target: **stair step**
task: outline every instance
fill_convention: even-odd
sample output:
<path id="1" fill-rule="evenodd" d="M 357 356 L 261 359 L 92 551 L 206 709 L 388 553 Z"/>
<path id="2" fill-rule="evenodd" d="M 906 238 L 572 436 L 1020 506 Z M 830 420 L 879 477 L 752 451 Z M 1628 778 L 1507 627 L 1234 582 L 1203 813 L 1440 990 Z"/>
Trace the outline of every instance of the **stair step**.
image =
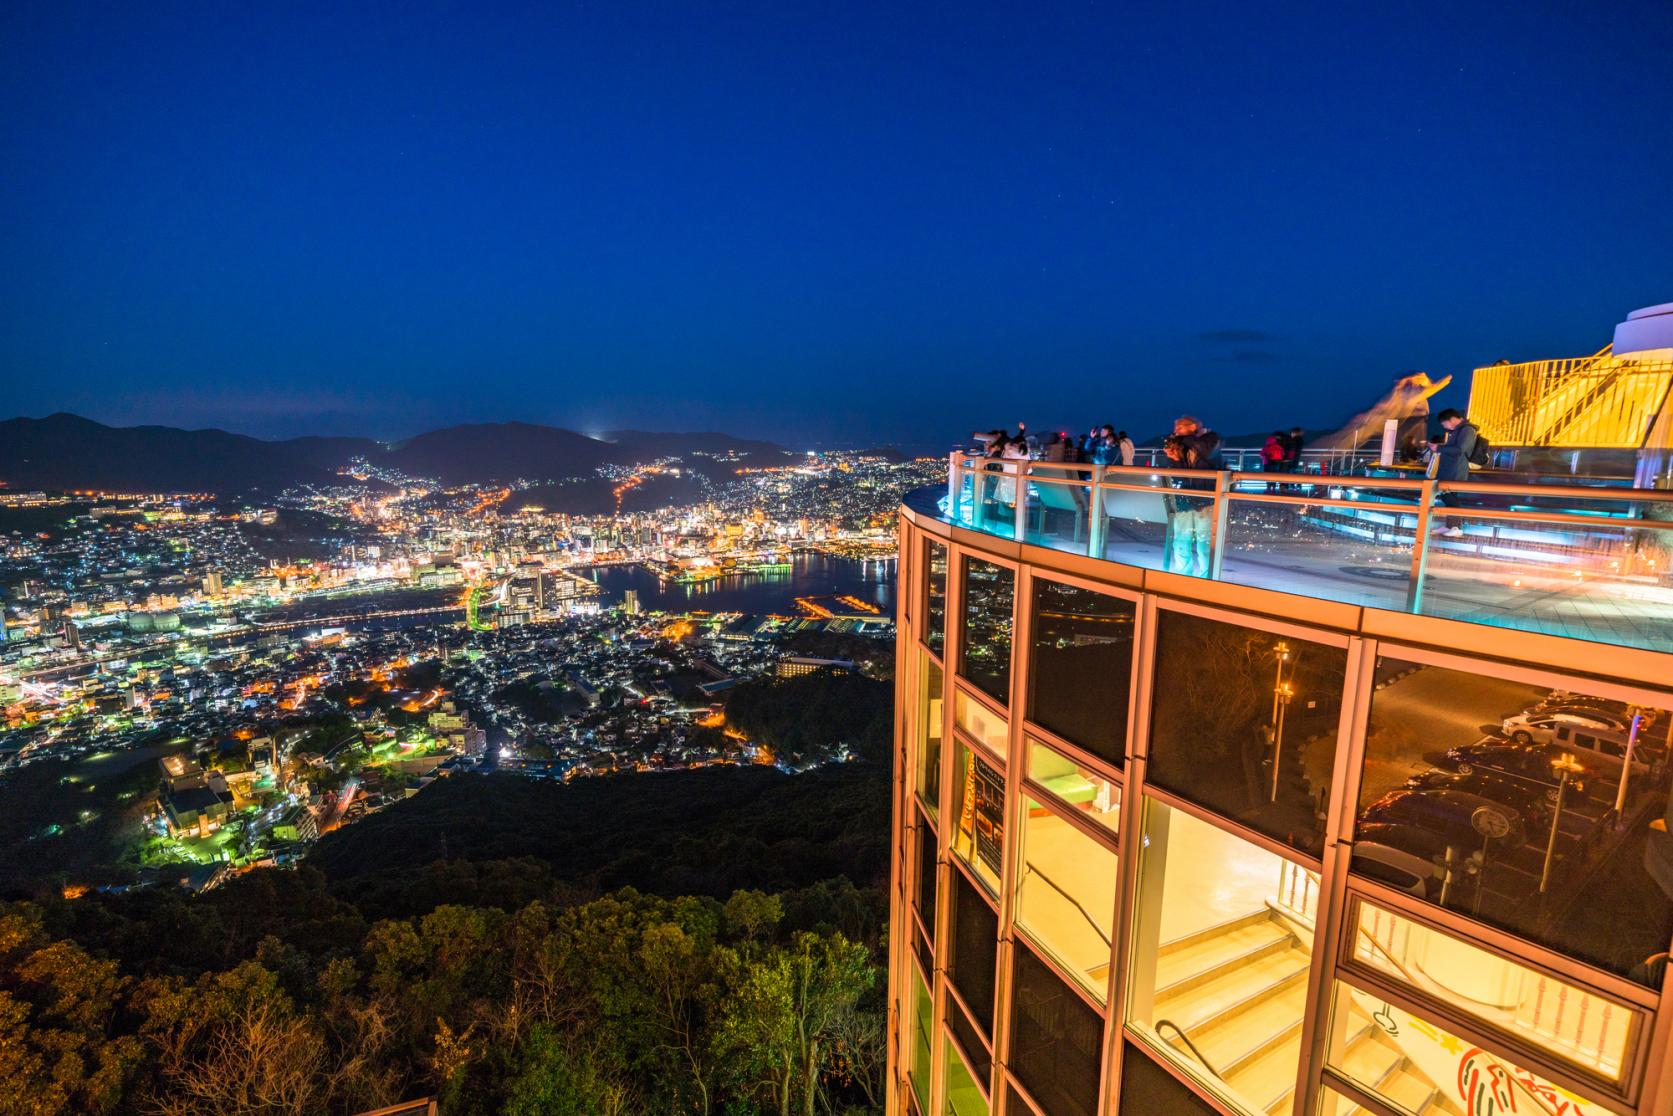
<path id="1" fill-rule="evenodd" d="M 1158 957 L 1156 971 L 1157 997 L 1165 997 L 1183 990 L 1194 982 L 1199 984 L 1225 968 L 1285 947 L 1294 941 L 1289 930 L 1262 912 L 1260 919 L 1231 927 L 1209 937 L 1194 936 L 1163 950 Z"/>
<path id="2" fill-rule="evenodd" d="M 1306 981 L 1296 981 L 1286 985 L 1277 993 L 1218 1026 L 1213 1026 L 1191 1035 L 1192 1040 L 1221 1073 L 1229 1074 L 1245 1063 L 1260 1057 L 1273 1043 L 1297 1042 L 1305 1010 Z"/>
<path id="3" fill-rule="evenodd" d="M 1237 1070 L 1225 1073 L 1225 1079 L 1231 1088 L 1258 1108 L 1270 1111 L 1272 1107 L 1293 1094 L 1299 1063 L 1299 1042 L 1292 1041 L 1270 1045 L 1257 1057 L 1247 1060 Z"/>
<path id="4" fill-rule="evenodd" d="M 1354 1079 L 1368 1086 L 1374 1087 L 1397 1069 L 1404 1060 L 1404 1053 L 1382 1034 L 1379 1029 L 1373 1029 L 1364 1033 L 1349 1045 L 1341 1061 L 1341 1069 Z"/>
<path id="5" fill-rule="evenodd" d="M 1155 1018 L 1172 1020 L 1196 1040 L 1196 1034 L 1208 1026 L 1229 1021 L 1277 996 L 1293 983 L 1305 984 L 1309 961 L 1306 952 L 1294 947 L 1226 966 L 1203 982 L 1190 982 L 1167 996 L 1158 996 L 1155 1005 Z"/>

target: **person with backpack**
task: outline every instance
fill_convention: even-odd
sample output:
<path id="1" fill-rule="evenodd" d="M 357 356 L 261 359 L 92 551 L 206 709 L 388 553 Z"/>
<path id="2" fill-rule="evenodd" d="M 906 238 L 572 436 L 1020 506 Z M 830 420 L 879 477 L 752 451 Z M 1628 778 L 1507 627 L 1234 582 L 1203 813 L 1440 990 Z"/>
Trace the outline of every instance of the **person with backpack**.
<path id="1" fill-rule="evenodd" d="M 1440 412 L 1438 420 L 1446 435 L 1444 440 L 1431 440 L 1433 455 L 1431 466 L 1434 479 L 1443 482 L 1464 482 L 1469 480 L 1471 465 L 1484 466 L 1490 463 L 1489 443 L 1480 433 L 1478 428 L 1456 409 L 1448 408 Z M 1446 507 L 1459 506 L 1455 493 L 1439 493 L 1436 501 Z M 1442 532 L 1449 537 L 1460 537 L 1464 532 L 1455 523 Z"/>

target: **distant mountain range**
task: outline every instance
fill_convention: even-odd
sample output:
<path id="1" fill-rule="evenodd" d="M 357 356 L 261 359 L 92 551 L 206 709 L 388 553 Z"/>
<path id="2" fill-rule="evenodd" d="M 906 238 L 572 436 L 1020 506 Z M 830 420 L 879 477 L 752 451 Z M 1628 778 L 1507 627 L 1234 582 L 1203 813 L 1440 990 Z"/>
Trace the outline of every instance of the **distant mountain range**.
<path id="1" fill-rule="evenodd" d="M 561 428 L 519 422 L 453 426 L 392 443 L 354 437 L 309 437 L 269 441 L 219 430 L 186 430 L 161 426 L 111 427 L 72 414 L 58 413 L 40 419 L 16 418 L 0 422 L 0 484 L 11 490 L 99 489 L 137 491 L 186 491 L 231 494 L 258 490 L 272 492 L 297 484 L 336 482 L 336 470 L 355 457 L 414 476 L 433 477 L 449 484 L 527 479 L 552 480 L 593 477 L 601 464 L 629 465 L 671 456 L 681 457 L 689 467 L 718 475 L 742 465 L 768 465 L 786 462 L 794 456 L 777 445 L 714 433 L 609 432 L 597 438 Z M 720 463 L 713 458 L 730 454 L 743 460 Z"/>

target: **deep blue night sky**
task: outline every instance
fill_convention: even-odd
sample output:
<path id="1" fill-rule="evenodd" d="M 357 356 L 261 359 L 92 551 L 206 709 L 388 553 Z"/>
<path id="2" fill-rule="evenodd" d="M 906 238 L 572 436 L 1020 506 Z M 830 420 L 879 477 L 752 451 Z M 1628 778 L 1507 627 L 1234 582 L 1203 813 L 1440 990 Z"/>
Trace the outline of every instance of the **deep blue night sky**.
<path id="1" fill-rule="evenodd" d="M 933 447 L 977 426 L 1114 422 L 1147 434 L 1183 408 L 1230 432 L 1343 419 L 1409 368 L 1461 373 L 1491 360 L 1591 353 L 1627 310 L 1673 297 L 1673 4 L 1307 5 L 759 5 L 85 4 L 9 3 L 0 29 L 0 415 L 73 410 L 107 422 L 215 425 L 268 436 L 317 431 L 397 436 L 456 421 L 516 418 L 578 427 L 716 428 L 791 442 L 896 440 Z"/>

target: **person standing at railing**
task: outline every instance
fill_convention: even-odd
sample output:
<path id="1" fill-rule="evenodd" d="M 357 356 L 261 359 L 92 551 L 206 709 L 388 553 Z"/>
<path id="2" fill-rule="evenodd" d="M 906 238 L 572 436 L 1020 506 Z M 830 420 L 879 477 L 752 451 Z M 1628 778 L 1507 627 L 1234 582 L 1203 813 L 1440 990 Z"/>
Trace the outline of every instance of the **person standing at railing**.
<path id="1" fill-rule="evenodd" d="M 1211 548 L 1213 525 L 1213 505 L 1199 497 L 1190 497 L 1170 491 L 1163 498 L 1167 519 L 1164 559 L 1164 568 L 1169 571 L 1200 577 L 1208 577 L 1211 569 Z M 1218 445 L 1218 436 L 1199 428 L 1196 434 L 1173 434 L 1163 441 L 1163 452 L 1171 469 L 1212 469 L 1212 450 Z M 1194 482 L 1178 477 L 1169 477 L 1166 483 L 1172 491 L 1194 487 Z"/>
<path id="2" fill-rule="evenodd" d="M 1290 429 L 1288 436 L 1284 440 L 1285 458 L 1284 471 L 1293 473 L 1301 471 L 1302 455 L 1305 445 L 1305 432 L 1301 427 L 1295 426 Z"/>
<path id="3" fill-rule="evenodd" d="M 1281 431 L 1274 431 L 1265 441 L 1261 449 L 1262 471 L 1275 473 L 1285 471 L 1288 458 L 1287 436 Z"/>
<path id="4" fill-rule="evenodd" d="M 1113 427 L 1107 423 L 1090 431 L 1083 444 L 1083 460 L 1096 465 L 1108 465 L 1117 463 L 1119 451 Z"/>
<path id="5" fill-rule="evenodd" d="M 1134 462 L 1136 446 L 1126 430 L 1121 430 L 1115 435 L 1119 465 L 1130 468 Z M 1104 429 L 1109 430 L 1108 425 Z"/>
<path id="6" fill-rule="evenodd" d="M 1470 467 L 1473 462 L 1484 463 L 1486 445 L 1481 438 L 1477 427 L 1456 409 L 1446 408 L 1437 416 L 1441 427 L 1446 433 L 1444 440 L 1432 440 L 1433 454 L 1430 473 L 1439 483 L 1467 482 L 1470 478 Z M 1436 499 L 1439 504 L 1449 507 L 1460 506 L 1456 493 L 1441 492 Z M 1441 532 L 1448 537 L 1461 537 L 1464 533 L 1458 524 L 1454 523 Z"/>

